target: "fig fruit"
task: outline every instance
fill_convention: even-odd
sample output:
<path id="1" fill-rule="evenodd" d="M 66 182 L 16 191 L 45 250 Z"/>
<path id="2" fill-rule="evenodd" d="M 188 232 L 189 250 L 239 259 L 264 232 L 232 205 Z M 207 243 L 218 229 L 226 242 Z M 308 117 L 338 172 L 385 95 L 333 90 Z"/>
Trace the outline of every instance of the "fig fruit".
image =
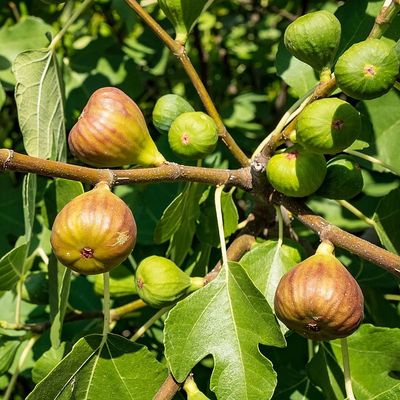
<path id="1" fill-rule="evenodd" d="M 325 177 L 326 171 L 326 162 L 324 156 L 320 154 L 310 152 L 298 145 L 294 145 L 283 152 L 275 154 L 268 162 L 266 170 L 268 179 L 272 186 L 278 191 L 290 197 L 302 197 L 307 196 L 315 192 L 321 185 Z"/>
<path id="2" fill-rule="evenodd" d="M 301 262 L 282 277 L 277 288 L 274 301 L 275 312 L 278 318 L 290 329 L 309 339 L 321 341 L 347 337 L 357 329 L 363 318 L 363 305 L 364 301 L 362 292 L 357 282 L 340 261 L 336 259 L 334 255 L 327 252 L 317 250 L 316 254 Z"/>
<path id="3" fill-rule="evenodd" d="M 353 106 L 346 102 L 337 98 L 325 98 L 314 102 L 307 106 L 299 116 L 296 129 L 296 141 L 309 151 L 326 154 L 335 154 L 341 152 L 352 144 L 357 138 L 361 130 L 361 120 L 359 112 Z"/>
<path id="4" fill-rule="evenodd" d="M 141 299 L 152 307 L 161 308 L 174 303 L 182 298 L 191 292 L 204 286 L 204 278 L 192 278 L 184 272 L 172 261 L 163 257 L 157 256 L 150 256 L 143 260 L 139 265 L 136 271 L 135 279 L 137 292 Z"/>
<path id="5" fill-rule="evenodd" d="M 22 290 L 21 298 L 25 301 L 33 304 L 44 305 L 48 304 L 49 298 L 49 287 L 48 276 L 47 272 L 41 271 L 32 271 L 26 278 L 23 285 Z"/>
<path id="6" fill-rule="evenodd" d="M 176 35 L 175 40 L 182 44 L 186 43 L 189 34 L 195 24 L 202 13 L 212 4 L 213 0 L 158 0 L 158 4 L 172 24 L 175 30 Z"/>
<path id="7" fill-rule="evenodd" d="M 135 221 L 132 213 L 128 206 L 117 196 L 112 193 L 108 185 L 102 181 L 94 189 L 78 196 L 68 203 L 56 216 L 51 233 L 51 245 L 58 260 L 64 265 L 79 273 L 89 275 L 107 272 L 120 264 L 126 259 L 133 249 L 136 241 L 137 230 Z"/>
<path id="8" fill-rule="evenodd" d="M 303 15 L 298 18 L 287 27 L 284 36 L 284 43 L 289 52 L 297 58 L 311 66 L 315 70 L 320 71 L 330 68 L 336 55 L 340 41 L 341 33 L 341 25 L 338 19 L 332 13 L 322 10 Z"/>
<path id="9" fill-rule="evenodd" d="M 335 74 L 337 83 L 340 89 L 347 95 L 356 99 L 372 99 L 381 96 L 390 90 L 393 86 L 399 73 L 400 63 L 396 53 L 395 46 L 388 41 L 377 39 L 369 39 L 353 45 L 340 56 L 335 67 Z"/>
<path id="10" fill-rule="evenodd" d="M 202 112 L 186 112 L 177 117 L 172 124 L 168 134 L 168 138 L 170 146 L 175 153 L 185 159 L 201 159 L 213 152 L 218 142 L 218 134 L 216 125 L 212 118 Z"/>
<path id="11" fill-rule="evenodd" d="M 166 160 L 158 150 L 149 133 L 143 114 L 135 102 L 122 91 L 113 87 L 106 87 L 97 90 L 92 94 L 79 119 L 70 132 L 68 141 L 71 152 L 78 159 L 87 164 L 97 167 L 116 167 L 131 164 L 137 164 L 143 166 L 159 166 Z"/>
<path id="12" fill-rule="evenodd" d="M 158 99 L 154 108 L 152 115 L 153 123 L 159 132 L 163 134 L 167 134 L 172 124 L 177 117 L 183 113 L 188 112 L 193 112 L 195 111 L 191 105 L 182 97 L 174 94 L 167 94 Z"/>
<path id="13" fill-rule="evenodd" d="M 340 155 L 329 161 L 327 165 L 327 173 L 323 183 L 317 191 L 317 194 L 326 198 L 338 200 L 348 200 L 358 195 L 362 191 L 364 182 L 360 166 L 352 157 L 348 156 Z"/>

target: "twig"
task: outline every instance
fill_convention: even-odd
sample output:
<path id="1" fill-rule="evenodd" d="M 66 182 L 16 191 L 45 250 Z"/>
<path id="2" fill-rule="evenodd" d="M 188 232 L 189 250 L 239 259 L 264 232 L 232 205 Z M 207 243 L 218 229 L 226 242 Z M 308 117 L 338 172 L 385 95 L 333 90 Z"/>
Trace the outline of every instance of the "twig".
<path id="1" fill-rule="evenodd" d="M 380 12 L 376 18 L 374 25 L 369 35 L 369 38 L 381 38 L 391 23 L 400 11 L 400 2 L 397 0 L 386 0 Z"/>
<path id="2" fill-rule="evenodd" d="M 169 400 L 173 398 L 175 394 L 179 391 L 183 383 L 179 383 L 175 380 L 171 374 L 169 374 L 157 393 L 154 397 L 153 400 Z"/>
<path id="3" fill-rule="evenodd" d="M 348 349 L 348 345 L 347 338 L 342 338 L 341 341 L 341 347 L 343 363 L 343 367 L 345 383 L 346 396 L 347 400 L 355 400 L 355 397 L 353 391 L 351 378 L 350 367 L 350 363 Z"/>
<path id="4" fill-rule="evenodd" d="M 243 166 L 248 166 L 250 161 L 234 140 L 227 130 L 206 88 L 192 64 L 183 45 L 173 39 L 152 17 L 136 0 L 125 0 L 128 4 L 143 20 L 165 44 L 181 63 L 197 92 L 207 112 L 213 119 L 217 125 L 218 131 L 220 137 L 232 154 L 239 162 Z"/>

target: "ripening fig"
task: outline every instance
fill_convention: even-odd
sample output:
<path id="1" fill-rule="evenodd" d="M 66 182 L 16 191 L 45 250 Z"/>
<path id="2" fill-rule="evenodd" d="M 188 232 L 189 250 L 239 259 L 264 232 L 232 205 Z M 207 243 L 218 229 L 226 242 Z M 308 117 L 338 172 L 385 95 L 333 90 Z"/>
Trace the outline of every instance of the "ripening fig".
<path id="1" fill-rule="evenodd" d="M 282 152 L 274 155 L 268 162 L 266 170 L 268 179 L 272 186 L 278 191 L 290 197 L 304 197 L 313 193 L 319 188 L 323 181 L 326 173 L 326 163 L 324 155 L 310 152 L 298 145 L 295 145 Z"/>
<path id="2" fill-rule="evenodd" d="M 298 18 L 287 27 L 284 36 L 284 44 L 290 53 L 300 60 L 306 63 L 319 72 L 325 69 L 330 70 L 340 42 L 341 34 L 341 26 L 339 20 L 331 13 L 325 10 L 321 10 L 304 15 Z"/>
<path id="3" fill-rule="evenodd" d="M 135 102 L 122 91 L 113 87 L 106 87 L 97 90 L 92 94 L 79 119 L 70 132 L 68 140 L 69 146 L 73 155 L 84 163 L 97 167 L 116 167 L 131 164 L 137 164 L 143 166 L 159 166 L 166 160 L 158 150 L 149 133 L 143 114 Z"/>
<path id="4" fill-rule="evenodd" d="M 362 292 L 357 282 L 338 259 L 330 251 L 325 249 L 325 243 L 322 243 L 316 253 L 297 265 L 282 277 L 277 288 L 274 301 L 275 312 L 278 318 L 290 329 L 309 339 L 316 340 L 331 340 L 348 336 L 357 329 L 363 318 L 363 308 L 364 300 Z"/>
<path id="5" fill-rule="evenodd" d="M 158 4 L 172 24 L 175 30 L 176 35 L 175 40 L 182 44 L 186 43 L 189 34 L 195 24 L 202 13 L 211 5 L 214 0 L 158 0 Z"/>
<path id="6" fill-rule="evenodd" d="M 172 124 L 168 134 L 168 138 L 170 146 L 175 153 L 185 159 L 202 159 L 213 152 L 218 142 L 218 134 L 216 125 L 212 118 L 202 112 L 186 112 L 177 117 Z"/>
<path id="7" fill-rule="evenodd" d="M 119 197 L 112 193 L 107 183 L 101 182 L 92 190 L 76 197 L 65 206 L 56 217 L 52 228 L 51 243 L 53 250 L 58 260 L 64 265 L 79 273 L 89 275 L 107 272 L 122 263 L 133 250 L 136 240 L 137 230 L 135 221 L 131 210 Z"/>
<path id="8" fill-rule="evenodd" d="M 194 108 L 182 97 L 178 95 L 172 94 L 167 94 L 158 99 L 154 108 L 152 115 L 154 125 L 160 133 L 167 134 L 172 124 L 177 117 L 182 114 L 186 112 L 195 112 Z"/>
<path id="9" fill-rule="evenodd" d="M 323 183 L 316 193 L 317 194 L 326 198 L 340 200 L 348 200 L 358 195 L 362 191 L 364 182 L 360 166 L 352 157 L 344 155 L 340 155 L 329 161 L 327 165 L 327 173 Z"/>
<path id="10" fill-rule="evenodd" d="M 390 90 L 393 86 L 399 73 L 400 63 L 395 49 L 395 45 L 389 41 L 381 39 L 368 39 L 364 41 L 353 45 L 340 56 L 335 67 L 335 74 L 337 83 L 340 89 L 347 95 L 356 99 L 372 99 L 381 96 Z"/>
<path id="11" fill-rule="evenodd" d="M 299 116 L 296 129 L 296 141 L 309 151 L 325 154 L 335 154 L 341 152 L 352 144 L 357 138 L 361 130 L 361 120 L 359 112 L 350 104 L 338 98 L 325 98 L 314 102 L 307 106 Z"/>
<path id="12" fill-rule="evenodd" d="M 136 271 L 135 279 L 137 292 L 141 299 L 152 307 L 161 308 L 174 303 L 187 295 L 187 294 L 204 286 L 204 278 L 192 278 L 184 272 L 172 261 L 166 258 L 158 256 L 150 256 L 143 260 L 139 265 Z"/>

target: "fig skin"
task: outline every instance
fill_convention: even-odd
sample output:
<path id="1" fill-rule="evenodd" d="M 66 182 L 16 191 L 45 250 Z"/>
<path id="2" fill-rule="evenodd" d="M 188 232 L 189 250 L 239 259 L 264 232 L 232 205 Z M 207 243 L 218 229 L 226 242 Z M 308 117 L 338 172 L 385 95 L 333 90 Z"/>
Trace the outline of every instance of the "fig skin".
<path id="1" fill-rule="evenodd" d="M 218 142 L 218 134 L 216 125 L 212 118 L 202 112 L 186 112 L 177 117 L 172 124 L 168 134 L 168 138 L 171 149 L 178 155 L 185 159 L 191 159 L 195 160 L 204 158 L 213 152 Z"/>
<path id="2" fill-rule="evenodd" d="M 161 165 L 166 161 L 158 150 L 149 133 L 143 114 L 134 101 L 121 90 L 113 87 L 105 87 L 95 91 L 90 98 L 79 119 L 70 132 L 68 140 L 70 150 L 75 157 L 86 164 L 97 167 L 120 167 L 125 165 L 136 164 L 147 167 Z"/>
<path id="3" fill-rule="evenodd" d="M 113 194 L 106 183 L 100 183 L 94 189 L 75 198 L 62 209 L 56 217 L 52 228 L 51 243 L 54 253 L 59 261 L 67 267 L 82 274 L 89 275 L 107 272 L 122 263 L 132 251 L 136 242 L 137 230 L 134 217 L 128 206 L 117 196 Z"/>
<path id="4" fill-rule="evenodd" d="M 323 183 L 316 193 L 317 195 L 336 200 L 348 200 L 353 198 L 362 192 L 364 182 L 361 169 L 358 163 L 352 157 L 341 155 L 330 160 L 327 165 L 327 173 Z"/>
<path id="5" fill-rule="evenodd" d="M 310 152 L 298 145 L 294 145 L 283 152 L 275 154 L 269 161 L 266 169 L 267 177 L 272 186 L 278 191 L 290 197 L 305 197 L 315 192 L 321 185 L 325 177 L 326 171 L 326 162 L 324 156 L 320 154 Z"/>
<path id="6" fill-rule="evenodd" d="M 152 114 L 153 124 L 161 134 L 167 134 L 172 124 L 176 118 L 180 115 L 185 112 L 195 112 L 194 108 L 182 97 L 178 95 L 172 94 L 167 94 L 158 99 L 155 106 Z"/>
<path id="7" fill-rule="evenodd" d="M 368 39 L 364 41 L 353 45 L 340 56 L 335 67 L 335 74 L 337 83 L 340 89 L 347 95 L 356 99 L 372 99 L 381 96 L 389 91 L 393 86 L 399 73 L 400 66 L 400 62 L 397 56 L 394 45 L 387 41 L 379 39 Z"/>
<path id="8" fill-rule="evenodd" d="M 314 102 L 307 106 L 300 115 L 297 123 L 296 136 L 296 141 L 309 151 L 325 154 L 336 154 L 347 148 L 356 140 L 360 133 L 361 129 L 361 118 L 359 112 L 350 104 L 338 98 L 326 98 Z"/>
<path id="9" fill-rule="evenodd" d="M 321 71 L 324 69 L 330 69 L 337 52 L 339 46 L 341 34 L 341 25 L 338 19 L 332 13 L 322 10 L 303 15 L 298 18 L 287 27 L 284 36 L 284 43 L 289 52 L 298 59 L 306 63 L 316 70 Z"/>
<path id="10" fill-rule="evenodd" d="M 184 272 L 172 261 L 166 258 L 158 256 L 150 256 L 141 261 L 136 271 L 135 280 L 137 292 L 141 299 L 149 305 L 155 308 L 161 308 L 167 306 L 176 302 L 191 292 L 198 289 L 204 285 L 204 278 L 192 278 Z"/>
<path id="11" fill-rule="evenodd" d="M 364 300 L 362 292 L 357 282 L 342 264 L 331 254 L 321 254 L 317 253 L 300 263 L 282 277 L 275 294 L 274 304 L 276 315 L 288 328 L 309 339 L 321 341 L 347 337 L 357 329 L 363 318 L 363 308 Z"/>

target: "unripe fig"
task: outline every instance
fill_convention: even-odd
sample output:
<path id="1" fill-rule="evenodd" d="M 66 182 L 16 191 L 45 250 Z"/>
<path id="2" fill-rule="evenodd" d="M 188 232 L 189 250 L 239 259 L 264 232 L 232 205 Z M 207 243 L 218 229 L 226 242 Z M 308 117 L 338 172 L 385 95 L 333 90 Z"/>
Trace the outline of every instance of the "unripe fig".
<path id="1" fill-rule="evenodd" d="M 24 301 L 34 304 L 44 305 L 48 304 L 49 298 L 49 287 L 48 276 L 46 272 L 42 271 L 33 271 L 27 276 L 25 280 L 22 288 L 22 292 L 21 296 Z"/>
<path id="2" fill-rule="evenodd" d="M 154 108 L 152 116 L 154 125 L 160 133 L 164 134 L 168 133 L 169 129 L 176 118 L 180 115 L 186 112 L 193 112 L 195 111 L 191 105 L 182 97 L 174 94 L 167 94 L 158 99 Z"/>
<path id="3" fill-rule="evenodd" d="M 353 106 L 346 102 L 337 98 L 328 98 L 317 100 L 306 107 L 299 117 L 296 130 L 296 141 L 309 151 L 325 154 L 335 154 L 341 152 L 352 144 L 357 138 L 361 130 L 361 119 L 359 113 Z"/>
<path id="4" fill-rule="evenodd" d="M 145 120 L 141 111 L 134 101 L 119 89 L 112 87 L 106 87 L 97 90 L 92 94 L 79 119 L 70 132 L 68 141 L 71 152 L 77 158 L 83 162 L 96 167 L 116 167 L 131 164 L 137 164 L 143 166 L 159 166 L 166 160 L 159 152 L 149 133 Z"/>
<path id="5" fill-rule="evenodd" d="M 396 53 L 395 46 L 388 41 L 377 39 L 368 39 L 364 41 L 353 45 L 340 56 L 335 67 L 335 74 L 338 86 L 345 94 L 356 99 L 372 99 L 381 96 L 390 90 L 393 86 L 399 73 L 400 63 Z"/>
<path id="6" fill-rule="evenodd" d="M 201 159 L 213 152 L 217 144 L 218 138 L 218 134 L 216 125 L 211 117 L 202 112 L 187 112 L 178 116 L 172 124 L 168 134 L 168 138 L 170 146 L 175 153 L 183 158 L 190 159 Z"/>
<path id="7" fill-rule="evenodd" d="M 297 58 L 311 66 L 315 70 L 320 71 L 331 67 L 340 42 L 341 32 L 341 26 L 339 21 L 332 13 L 323 10 L 307 14 L 298 18 L 287 27 L 284 36 L 284 43 L 289 52 Z"/>
<path id="8" fill-rule="evenodd" d="M 317 194 L 326 198 L 340 200 L 348 200 L 358 195 L 362 191 L 364 182 L 360 166 L 355 161 L 352 157 L 348 156 L 340 155 L 329 161 L 327 165 L 327 173 L 323 183 L 316 193 Z"/>
<path id="9" fill-rule="evenodd" d="M 278 191 L 290 197 L 302 197 L 307 196 L 313 193 L 319 188 L 323 181 L 326 173 L 326 162 L 324 156 L 320 154 L 309 152 L 297 144 L 285 150 L 284 152 L 275 154 L 268 162 L 266 170 L 268 179 L 272 186 Z"/>
<path id="10" fill-rule="evenodd" d="M 123 262 L 134 248 L 137 232 L 136 224 L 132 213 L 128 206 L 117 196 L 112 193 L 108 185 L 102 181 L 94 189 L 75 198 L 66 205 L 59 213 L 55 219 L 52 229 L 51 238 L 51 244 L 54 252 L 59 261 L 64 265 L 79 273 L 88 275 L 102 273 L 109 271 Z"/>
<path id="11" fill-rule="evenodd" d="M 357 329 L 363 318 L 363 305 L 364 301 L 362 292 L 357 282 L 342 264 L 332 254 L 321 252 L 316 254 L 301 262 L 282 277 L 277 288 L 274 301 L 276 315 L 288 328 L 307 338 L 314 340 L 331 340 L 348 336 Z"/>
<path id="12" fill-rule="evenodd" d="M 158 0 L 158 3 L 161 8 L 174 27 L 176 35 L 175 39 L 183 45 L 187 41 L 188 35 L 202 13 L 212 4 L 213 0 Z"/>
<path id="13" fill-rule="evenodd" d="M 137 292 L 141 299 L 151 306 L 157 308 L 161 308 L 174 303 L 184 297 L 190 292 L 200 288 L 205 284 L 203 278 L 192 278 L 184 272 L 172 261 L 163 257 L 157 256 L 150 256 L 143 260 L 138 266 L 135 279 Z"/>

